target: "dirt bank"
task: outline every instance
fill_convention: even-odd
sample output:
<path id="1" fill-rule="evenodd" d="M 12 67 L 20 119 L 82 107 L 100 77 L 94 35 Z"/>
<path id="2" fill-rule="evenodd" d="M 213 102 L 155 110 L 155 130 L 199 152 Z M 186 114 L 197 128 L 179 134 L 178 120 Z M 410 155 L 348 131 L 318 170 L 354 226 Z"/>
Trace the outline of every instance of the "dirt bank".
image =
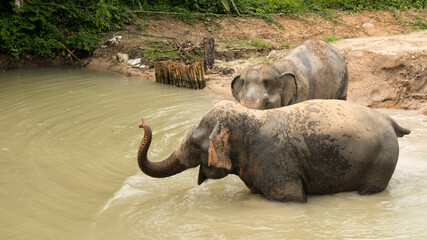
<path id="1" fill-rule="evenodd" d="M 348 100 L 356 102 L 363 105 L 373 107 L 396 108 L 418 110 L 427 115 L 427 31 L 422 31 L 403 35 L 384 37 L 375 37 L 348 39 L 335 42 L 330 44 L 335 48 L 343 55 L 348 65 L 349 76 L 349 81 Z M 219 74 L 212 74 L 208 83 L 207 89 L 227 99 L 232 99 L 230 88 L 232 76 L 226 76 Z M 278 51 L 277 56 L 273 59 L 259 58 L 246 61 L 239 60 L 225 63 L 220 63 L 219 66 L 230 66 L 236 69 L 236 75 L 248 66 L 257 63 L 261 63 L 267 61 L 273 61 L 285 55 L 288 51 Z"/>
<path id="2" fill-rule="evenodd" d="M 351 39 L 339 41 L 332 45 L 344 54 L 347 62 L 350 76 L 349 89 L 349 100 L 354 101 L 367 106 L 376 107 L 415 109 L 427 114 L 427 31 L 423 31 L 404 35 L 385 37 L 378 37 Z"/>
<path id="3" fill-rule="evenodd" d="M 301 17 L 289 16 L 278 16 L 274 18 L 285 28 L 274 25 L 270 25 L 263 20 L 254 18 L 231 18 L 213 19 L 207 26 L 205 22 L 189 24 L 171 19 L 146 18 L 142 29 L 132 25 L 125 31 L 114 34 L 122 36 L 121 42 L 114 46 L 100 47 L 96 50 L 88 68 L 100 70 L 108 70 L 131 77 L 147 79 L 154 81 L 154 70 L 148 67 L 141 69 L 118 63 L 113 58 L 118 51 L 128 53 L 131 58 L 142 57 L 142 61 L 149 66 L 154 57 L 149 58 L 144 54 L 149 44 L 160 43 L 163 47 L 157 52 L 167 52 L 163 48 L 181 42 L 192 42 L 198 48 L 204 37 L 215 37 L 217 51 L 215 68 L 206 75 L 208 82 L 204 91 L 211 91 L 222 98 L 231 99 L 230 83 L 233 77 L 251 64 L 272 62 L 283 56 L 291 49 L 307 38 L 330 39 L 341 39 L 330 44 L 344 56 L 347 63 L 350 76 L 348 99 L 367 106 L 392 108 L 415 109 L 427 115 L 427 30 L 410 33 L 414 28 L 415 15 L 420 16 L 425 20 L 426 12 L 363 12 L 355 14 L 340 13 L 332 20 L 313 15 Z M 157 60 L 171 59 L 177 61 L 182 60 L 182 55 L 169 57 L 159 54 Z M 224 74 L 224 68 L 234 68 L 234 74 Z M 266 56 L 273 48 L 277 53 L 272 56 Z"/>

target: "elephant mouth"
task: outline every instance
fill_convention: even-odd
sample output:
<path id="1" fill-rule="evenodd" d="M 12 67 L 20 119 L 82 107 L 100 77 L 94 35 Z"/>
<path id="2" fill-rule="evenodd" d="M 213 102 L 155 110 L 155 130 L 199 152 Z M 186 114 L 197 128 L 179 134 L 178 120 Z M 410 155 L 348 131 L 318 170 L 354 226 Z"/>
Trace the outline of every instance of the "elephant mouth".
<path id="1" fill-rule="evenodd" d="M 203 174 L 202 167 L 203 166 L 200 166 L 198 177 L 198 181 L 197 184 L 200 185 L 208 178 Z"/>
<path id="2" fill-rule="evenodd" d="M 205 180 L 210 179 L 220 179 L 225 177 L 230 173 L 228 170 L 219 168 L 210 167 L 202 165 L 200 165 L 198 177 L 198 185 L 201 185 Z"/>

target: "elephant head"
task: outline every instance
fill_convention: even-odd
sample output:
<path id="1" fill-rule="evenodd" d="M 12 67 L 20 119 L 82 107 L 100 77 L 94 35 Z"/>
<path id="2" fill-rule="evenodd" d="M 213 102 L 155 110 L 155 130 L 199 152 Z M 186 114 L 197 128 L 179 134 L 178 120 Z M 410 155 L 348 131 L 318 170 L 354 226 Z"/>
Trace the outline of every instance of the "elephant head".
<path id="1" fill-rule="evenodd" d="M 248 69 L 242 74 L 235 77 L 231 83 L 233 97 L 245 107 L 256 109 L 268 109 L 275 108 L 292 104 L 299 89 L 294 74 L 290 72 L 285 72 L 281 73 L 274 65 L 256 65 L 258 66 L 253 66 Z"/>
<path id="2" fill-rule="evenodd" d="M 147 154 L 152 138 L 152 132 L 150 127 L 143 118 L 139 127 L 145 130 L 144 136 L 140 144 L 138 152 L 138 164 L 141 170 L 146 174 L 152 177 L 160 178 L 172 176 L 189 168 L 200 166 L 198 181 L 199 185 L 204 182 L 207 178 L 216 179 L 222 178 L 226 176 L 230 173 L 232 166 L 229 156 L 230 149 L 228 144 L 229 130 L 221 127 L 219 124 L 212 129 L 211 127 L 202 125 L 203 121 L 198 127 L 192 126 L 185 134 L 176 150 L 167 158 L 159 162 L 152 162 L 147 158 Z"/>

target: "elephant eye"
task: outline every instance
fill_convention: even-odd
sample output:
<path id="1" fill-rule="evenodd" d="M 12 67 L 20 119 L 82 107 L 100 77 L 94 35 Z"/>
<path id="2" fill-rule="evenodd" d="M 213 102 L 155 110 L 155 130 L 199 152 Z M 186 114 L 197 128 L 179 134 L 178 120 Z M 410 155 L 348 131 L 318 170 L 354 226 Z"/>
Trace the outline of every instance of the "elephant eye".
<path id="1" fill-rule="evenodd" d="M 264 86 L 265 87 L 269 86 L 270 84 L 270 80 L 268 79 L 264 79 L 263 78 L 262 83 Z"/>
<path id="2" fill-rule="evenodd" d="M 275 79 L 264 79 L 263 78 L 262 83 L 265 89 L 269 90 L 270 89 L 274 89 L 276 84 L 274 80 Z"/>

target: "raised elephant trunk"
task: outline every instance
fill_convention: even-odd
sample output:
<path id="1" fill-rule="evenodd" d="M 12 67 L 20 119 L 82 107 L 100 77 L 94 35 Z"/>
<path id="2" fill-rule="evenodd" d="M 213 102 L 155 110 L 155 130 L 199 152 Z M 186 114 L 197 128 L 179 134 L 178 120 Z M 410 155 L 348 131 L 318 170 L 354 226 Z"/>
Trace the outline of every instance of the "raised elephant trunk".
<path id="1" fill-rule="evenodd" d="M 183 171 L 187 169 L 184 165 L 180 164 L 179 160 L 176 156 L 174 151 L 168 158 L 164 160 L 159 162 L 152 162 L 148 160 L 147 155 L 148 149 L 151 143 L 152 135 L 151 127 L 146 123 L 143 118 L 139 126 L 140 128 L 144 128 L 145 131 L 144 136 L 140 144 L 138 152 L 138 164 L 141 170 L 146 174 L 152 177 L 161 178 L 168 177 L 174 175 Z"/>

